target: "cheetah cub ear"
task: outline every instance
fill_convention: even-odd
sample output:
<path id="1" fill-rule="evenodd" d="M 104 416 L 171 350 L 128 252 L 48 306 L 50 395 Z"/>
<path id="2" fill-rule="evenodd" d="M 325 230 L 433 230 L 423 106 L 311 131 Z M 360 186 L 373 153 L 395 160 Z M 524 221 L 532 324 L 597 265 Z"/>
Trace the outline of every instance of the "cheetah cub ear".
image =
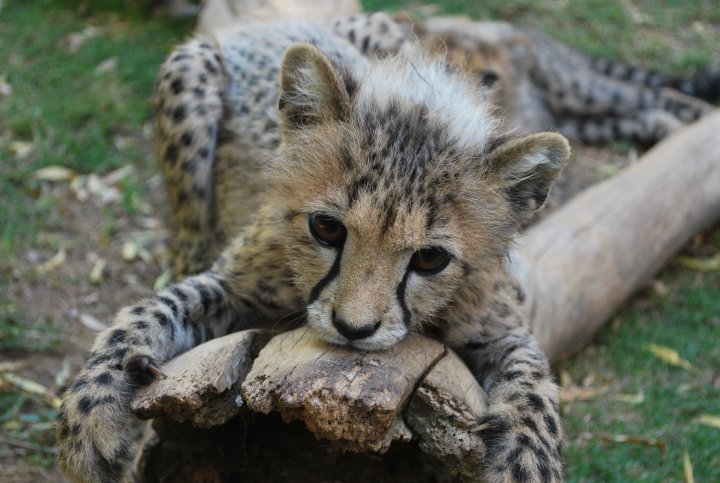
<path id="1" fill-rule="evenodd" d="M 311 44 L 299 43 L 288 48 L 281 62 L 280 85 L 280 95 L 278 105 L 284 134 L 291 134 L 295 131 L 317 124 L 345 119 L 350 107 L 350 99 L 341 74 L 321 51 Z"/>
<path id="2" fill-rule="evenodd" d="M 504 186 L 511 205 L 521 224 L 529 221 L 535 211 L 543 205 L 554 181 L 567 163 L 570 153 L 570 147 L 568 141 L 559 134 L 545 132 L 512 139 L 496 148 L 489 156 L 489 164 L 494 175 L 500 177 L 500 183 Z"/>

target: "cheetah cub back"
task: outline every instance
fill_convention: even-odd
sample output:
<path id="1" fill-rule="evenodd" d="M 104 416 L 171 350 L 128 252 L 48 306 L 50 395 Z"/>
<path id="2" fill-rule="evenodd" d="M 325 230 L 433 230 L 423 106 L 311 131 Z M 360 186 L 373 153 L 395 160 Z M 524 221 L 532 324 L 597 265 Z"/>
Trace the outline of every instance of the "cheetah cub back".
<path id="1" fill-rule="evenodd" d="M 308 324 L 329 343 L 376 351 L 392 346 L 412 331 L 431 333 L 460 354 L 488 393 L 488 413 L 476 423 L 485 445 L 485 478 L 491 481 L 560 481 L 562 474 L 558 394 L 546 360 L 528 328 L 505 266 L 509 246 L 520 222 L 543 204 L 549 189 L 570 155 L 566 140 L 557 134 L 543 133 L 523 137 L 506 131 L 488 103 L 464 77 L 416 54 L 377 61 L 361 72 L 310 43 L 297 43 L 288 48 L 280 64 L 280 82 L 275 87 L 281 144 L 267 156 L 268 191 L 251 224 L 232 240 L 211 269 L 167 287 L 155 295 L 120 311 L 112 327 L 98 336 L 89 357 L 62 405 L 57 428 L 60 464 L 72 478 L 82 481 L 119 481 L 132 458 L 132 416 L 130 402 L 136 389 L 154 378 L 161 363 L 209 339 L 254 326 L 274 327 L 290 313 L 304 313 Z M 215 74 L 230 76 L 238 89 L 251 88 L 249 78 L 224 71 Z M 256 31 L 256 46 L 268 32 Z"/>

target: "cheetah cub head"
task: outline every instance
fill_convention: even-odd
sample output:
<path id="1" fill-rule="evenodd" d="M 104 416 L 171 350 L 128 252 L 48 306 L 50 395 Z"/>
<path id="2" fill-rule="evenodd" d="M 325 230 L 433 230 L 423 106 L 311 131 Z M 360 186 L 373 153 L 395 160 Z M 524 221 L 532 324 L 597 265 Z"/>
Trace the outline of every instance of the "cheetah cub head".
<path id="1" fill-rule="evenodd" d="M 308 323 L 329 342 L 375 351 L 395 344 L 409 332 L 424 327 L 443 309 L 452 310 L 453 298 L 461 285 L 473 283 L 500 267 L 519 223 L 543 204 L 551 184 L 562 169 L 569 154 L 568 143 L 558 134 L 544 133 L 521 137 L 504 132 L 496 116 L 471 83 L 424 58 L 396 58 L 375 63 L 361 78 L 355 78 L 310 44 L 297 44 L 289 48 L 282 62 L 279 106 L 283 143 L 271 173 L 286 214 L 287 254 L 297 287 L 306 298 Z"/>

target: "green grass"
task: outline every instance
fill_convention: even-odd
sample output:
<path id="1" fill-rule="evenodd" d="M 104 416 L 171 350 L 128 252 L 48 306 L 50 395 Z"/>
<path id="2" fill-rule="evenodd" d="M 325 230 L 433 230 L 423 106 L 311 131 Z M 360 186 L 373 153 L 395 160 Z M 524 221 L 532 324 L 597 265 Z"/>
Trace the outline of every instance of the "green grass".
<path id="1" fill-rule="evenodd" d="M 141 9 L 122 7 L 132 3 L 119 0 L 98 2 L 5 0 L 0 15 L 0 74 L 4 75 L 12 88 L 12 96 L 0 99 L 0 158 L 1 162 L 0 185 L 4 205 L 0 219 L 3 229 L 0 233 L 0 260 L 9 260 L 23 243 L 34 242 L 49 208 L 40 198 L 39 185 L 31 180 L 29 173 L 44 166 L 61 165 L 82 173 L 101 172 L 129 163 L 137 165 L 145 160 L 138 148 L 122 152 L 115 148 L 113 140 L 116 135 L 139 136 L 141 125 L 149 119 L 152 84 L 160 63 L 171 47 L 187 35 L 191 26 L 188 22 L 175 22 L 156 18 L 144 19 Z M 89 25 L 98 29 L 97 34 L 88 38 L 74 53 L 69 47 L 71 35 L 83 32 Z M 24 159 L 18 159 L 13 150 L 13 142 L 31 143 L 32 153 Z M 115 67 L 104 72 L 95 70 L 110 58 Z M 127 187 L 137 192 L 138 187 Z"/>
<path id="2" fill-rule="evenodd" d="M 569 479 L 575 481 L 681 481 L 683 472 L 682 458 L 684 450 L 690 454 L 698 481 L 720 481 L 720 430 L 695 423 L 696 418 L 703 414 L 720 415 L 720 357 L 718 305 L 720 298 L 720 274 L 703 275 L 684 271 L 668 270 L 661 278 L 674 289 L 671 294 L 634 303 L 620 312 L 611 326 L 602 331 L 591 347 L 559 365 L 571 374 L 574 381 L 580 381 L 591 375 L 596 379 L 595 385 L 609 384 L 612 389 L 608 394 L 589 401 L 577 401 L 568 406 L 563 420 L 571 440 L 566 452 Z M 599 435 L 632 435 L 656 439 L 668 445 L 665 453 L 654 447 L 635 444 L 604 442 L 597 438 L 589 439 L 579 438 L 584 433 Z M 648 343 L 671 347 L 694 366 L 691 370 L 671 366 L 647 352 Z M 644 395 L 643 403 L 632 404 L 614 399 L 618 393 Z"/>
<path id="3" fill-rule="evenodd" d="M 17 350 L 39 352 L 46 351 L 57 347 L 59 340 L 59 332 L 57 328 L 42 320 L 32 323 L 25 318 L 19 308 L 10 302 L 0 300 L 0 351 Z"/>
<path id="4" fill-rule="evenodd" d="M 90 1 L 68 0 L 0 0 L 0 76 L 5 76 L 14 90 L 9 97 L 0 96 L 0 286 L 4 286 L 15 259 L 31 246 L 55 252 L 62 243 L 62 220 L 48 217 L 58 201 L 29 176 L 36 168 L 58 164 L 85 173 L 103 173 L 125 164 L 146 164 L 147 153 L 137 146 L 118 150 L 113 139 L 118 135 L 137 140 L 150 114 L 149 96 L 158 66 L 171 47 L 187 35 L 192 25 L 160 18 L 146 19 L 139 2 L 120 0 Z M 675 267 L 661 276 L 671 293 L 663 297 L 644 295 L 627 306 L 587 350 L 558 365 L 558 370 L 567 371 L 575 382 L 594 377 L 593 386 L 609 385 L 608 395 L 566 405 L 564 419 L 568 435 L 566 458 L 568 478 L 572 481 L 681 481 L 683 451 L 688 450 L 698 481 L 720 481 L 720 430 L 694 423 L 698 414 L 720 414 L 720 314 L 720 273 L 702 275 Z M 720 7 L 709 1 L 593 0 L 538 2 L 527 0 L 453 0 L 442 3 L 439 13 L 508 20 L 540 29 L 586 52 L 644 64 L 668 72 L 718 67 L 717 47 L 720 43 Z M 41 401 L 13 392 L 0 392 L 0 424 L 5 435 L 47 446 L 53 445 L 49 427 L 56 414 Z M 20 308 L 5 302 L 0 305 L 0 350 L 57 349 L 57 337 L 44 321 L 29 323 Z M 650 343 L 670 346 L 693 364 L 694 370 L 671 367 L 643 349 Z M 132 178 L 120 184 L 123 210 L 131 213 L 139 209 L 146 185 Z M 604 442 L 599 437 L 621 434 L 657 439 L 667 445 L 665 452 L 644 445 Z M 68 35 L 82 31 L 90 24 L 100 30 L 74 53 L 68 51 Z M 403 1 L 364 0 L 367 9 L 399 8 Z M 13 150 L 12 141 L 31 142 L 32 154 L 20 160 Z M 644 401 L 636 405 L 614 399 L 618 393 L 643 394 Z M 110 237 L 117 230 L 111 213 L 98 229 Z M 53 461 L 46 453 L 37 452 L 30 463 L 48 465 Z M 96 74 L 98 65 L 115 58 L 116 68 Z M 714 250 L 720 252 L 720 236 L 715 233 Z M 630 16 L 626 6 L 636 6 Z"/>
<path id="5" fill-rule="evenodd" d="M 621 0 L 562 0 L 541 2 L 533 0 L 449 0 L 437 3 L 438 14 L 463 15 L 485 19 L 502 19 L 543 31 L 558 39 L 593 55 L 608 57 L 644 65 L 664 72 L 692 71 L 710 66 L 720 67 L 716 46 L 720 44 L 720 7 L 710 1 L 644 0 L 629 2 Z M 401 9 L 407 1 L 364 0 L 362 5 L 371 10 Z"/>

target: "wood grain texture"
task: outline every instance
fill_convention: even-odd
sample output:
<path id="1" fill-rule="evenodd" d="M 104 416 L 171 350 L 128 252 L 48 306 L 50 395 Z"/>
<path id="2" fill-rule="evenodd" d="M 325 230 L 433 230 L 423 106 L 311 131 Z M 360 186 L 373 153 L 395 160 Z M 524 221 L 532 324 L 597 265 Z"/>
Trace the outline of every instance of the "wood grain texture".
<path id="1" fill-rule="evenodd" d="M 644 285 L 692 236 L 720 219 L 720 111 L 715 111 L 690 127 L 684 128 L 657 145 L 634 164 L 616 176 L 586 190 L 525 233 L 518 242 L 510 265 L 527 293 L 526 307 L 537 338 L 550 358 L 555 359 L 581 348 L 631 295 Z"/>

